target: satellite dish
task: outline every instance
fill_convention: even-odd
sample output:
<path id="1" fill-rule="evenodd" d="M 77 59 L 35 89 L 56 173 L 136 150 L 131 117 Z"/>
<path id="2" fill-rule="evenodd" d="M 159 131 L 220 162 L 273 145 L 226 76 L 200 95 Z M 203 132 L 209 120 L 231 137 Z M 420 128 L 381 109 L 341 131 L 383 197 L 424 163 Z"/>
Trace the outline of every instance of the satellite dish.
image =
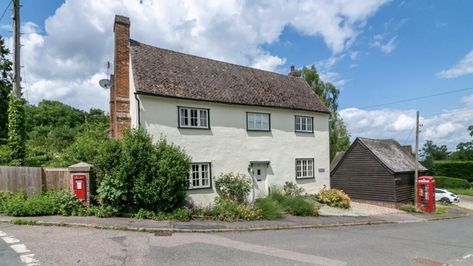
<path id="1" fill-rule="evenodd" d="M 109 89 L 112 87 L 112 83 L 111 80 L 107 79 L 102 79 L 99 81 L 99 85 L 103 88 L 105 89 Z"/>

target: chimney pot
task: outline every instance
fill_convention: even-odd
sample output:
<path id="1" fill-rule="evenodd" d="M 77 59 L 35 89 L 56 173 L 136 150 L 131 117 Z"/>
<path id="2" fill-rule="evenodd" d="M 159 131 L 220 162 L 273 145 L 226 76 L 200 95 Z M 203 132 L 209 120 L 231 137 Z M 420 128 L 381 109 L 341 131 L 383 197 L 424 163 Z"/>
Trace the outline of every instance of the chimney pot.
<path id="1" fill-rule="evenodd" d="M 293 65 L 292 64 L 290 70 L 291 68 L 291 72 L 294 72 L 295 70 L 295 66 Z"/>

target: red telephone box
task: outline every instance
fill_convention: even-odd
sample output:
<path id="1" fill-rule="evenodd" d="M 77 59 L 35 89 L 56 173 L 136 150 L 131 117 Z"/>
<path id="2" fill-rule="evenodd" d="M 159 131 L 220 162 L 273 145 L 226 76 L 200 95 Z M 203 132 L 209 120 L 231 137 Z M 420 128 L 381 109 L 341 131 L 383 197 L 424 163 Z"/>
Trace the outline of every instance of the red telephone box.
<path id="1" fill-rule="evenodd" d="M 418 208 L 425 212 L 431 212 L 435 211 L 435 181 L 434 177 L 430 176 L 419 176 L 417 182 L 417 200 Z"/>
<path id="2" fill-rule="evenodd" d="M 84 175 L 74 175 L 73 178 L 73 189 L 74 193 L 79 200 L 83 201 L 87 201 L 87 191 L 86 176 Z"/>

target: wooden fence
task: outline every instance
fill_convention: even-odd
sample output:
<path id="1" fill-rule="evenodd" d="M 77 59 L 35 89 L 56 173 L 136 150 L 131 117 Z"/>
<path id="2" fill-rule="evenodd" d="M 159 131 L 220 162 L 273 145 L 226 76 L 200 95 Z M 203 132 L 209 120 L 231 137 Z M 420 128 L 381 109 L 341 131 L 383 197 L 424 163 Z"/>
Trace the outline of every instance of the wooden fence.
<path id="1" fill-rule="evenodd" d="M 0 190 L 13 191 L 24 191 L 29 195 L 40 192 L 44 190 L 63 189 L 69 189 L 69 173 L 67 168 L 52 168 L 30 167 L 22 167 L 0 166 Z"/>

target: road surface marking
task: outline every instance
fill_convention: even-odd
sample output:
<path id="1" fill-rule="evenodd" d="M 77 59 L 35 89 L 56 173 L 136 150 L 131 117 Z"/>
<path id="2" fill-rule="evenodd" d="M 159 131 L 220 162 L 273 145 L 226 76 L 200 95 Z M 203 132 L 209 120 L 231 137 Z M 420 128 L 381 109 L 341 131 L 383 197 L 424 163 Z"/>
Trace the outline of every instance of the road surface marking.
<path id="1" fill-rule="evenodd" d="M 28 252 L 30 252 L 24 244 L 19 244 L 20 240 L 17 239 L 12 236 L 7 236 L 6 232 L 0 231 L 0 236 L 2 240 L 8 244 L 10 244 L 10 246 L 17 254 L 28 253 L 30 254 L 26 254 L 20 255 L 20 260 L 28 266 L 33 266 L 40 265 L 38 260 L 34 258 L 35 254 L 31 253 Z"/>
<path id="2" fill-rule="evenodd" d="M 206 234 L 198 234 L 194 233 L 188 234 L 182 233 L 184 234 L 176 234 L 166 238 L 154 238 L 152 244 L 165 247 L 178 246 L 191 243 L 201 243 L 241 250 L 247 252 L 249 252 L 287 259 L 306 263 L 316 265 L 339 266 L 348 264 L 346 262 L 325 257 L 297 252 L 273 247 L 247 243 L 234 240 L 221 236 Z"/>
<path id="3" fill-rule="evenodd" d="M 29 250 L 28 250 L 24 244 L 17 244 L 9 246 L 17 253 L 26 253 L 31 251 Z"/>
<path id="4" fill-rule="evenodd" d="M 10 236 L 4 236 L 6 237 L 1 237 L 7 244 L 11 244 L 20 242 L 19 240 Z"/>
<path id="5" fill-rule="evenodd" d="M 20 257 L 21 261 L 27 264 L 38 263 L 38 262 L 39 261 L 34 258 L 35 254 L 24 254 L 26 255 L 21 255 Z"/>

